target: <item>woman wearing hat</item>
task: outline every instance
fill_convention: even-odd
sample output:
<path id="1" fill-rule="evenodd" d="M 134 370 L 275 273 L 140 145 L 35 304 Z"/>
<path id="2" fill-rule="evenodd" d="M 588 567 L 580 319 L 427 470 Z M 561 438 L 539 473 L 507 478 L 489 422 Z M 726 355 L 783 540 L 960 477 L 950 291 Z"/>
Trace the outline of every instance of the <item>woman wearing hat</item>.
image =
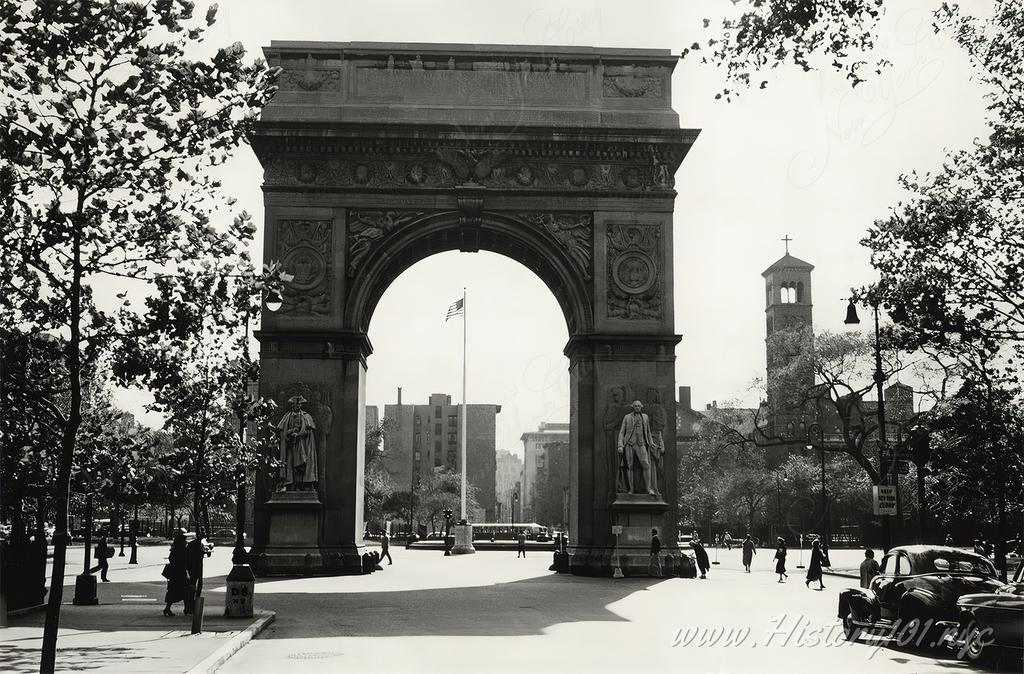
<path id="1" fill-rule="evenodd" d="M 186 540 L 184 530 L 178 529 L 174 534 L 168 558 L 168 562 L 165 566 L 162 574 L 167 580 L 167 586 L 165 596 L 166 604 L 162 615 L 169 616 L 175 615 L 171 610 L 172 604 L 185 600 L 188 586 L 186 555 Z"/>
<path id="2" fill-rule="evenodd" d="M 783 583 L 785 578 L 788 578 L 786 571 L 785 563 L 787 554 L 787 549 L 785 541 L 783 537 L 777 537 L 777 546 L 775 555 L 776 563 L 775 571 L 779 576 L 778 582 Z"/>

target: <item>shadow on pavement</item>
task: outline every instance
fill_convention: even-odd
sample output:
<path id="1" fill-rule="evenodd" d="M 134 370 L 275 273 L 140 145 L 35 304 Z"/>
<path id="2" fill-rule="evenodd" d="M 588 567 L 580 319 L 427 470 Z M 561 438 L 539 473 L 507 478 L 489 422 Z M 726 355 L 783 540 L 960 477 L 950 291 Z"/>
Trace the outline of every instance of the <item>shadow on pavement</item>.
<path id="1" fill-rule="evenodd" d="M 260 595 L 257 586 L 257 607 L 277 611 L 276 622 L 260 635 L 259 639 L 351 636 L 364 637 L 411 636 L 509 636 L 541 634 L 546 628 L 560 623 L 596 621 L 626 621 L 606 607 L 663 580 L 646 578 L 609 579 L 551 575 L 492 585 L 393 592 L 341 593 L 269 593 Z"/>

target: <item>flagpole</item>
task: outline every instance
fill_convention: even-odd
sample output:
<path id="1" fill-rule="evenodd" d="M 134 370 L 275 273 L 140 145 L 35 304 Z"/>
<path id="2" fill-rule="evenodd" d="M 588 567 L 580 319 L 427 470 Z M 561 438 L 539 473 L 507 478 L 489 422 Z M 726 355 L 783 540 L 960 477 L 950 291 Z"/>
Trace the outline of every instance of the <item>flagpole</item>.
<path id="1" fill-rule="evenodd" d="M 466 302 L 466 290 L 464 286 L 463 303 L 464 337 L 463 344 L 463 380 L 462 403 L 461 448 L 461 517 L 463 521 L 467 521 L 466 504 L 467 475 L 466 462 L 466 449 L 467 427 L 468 423 L 466 397 L 466 364 L 467 332 L 468 316 Z"/>

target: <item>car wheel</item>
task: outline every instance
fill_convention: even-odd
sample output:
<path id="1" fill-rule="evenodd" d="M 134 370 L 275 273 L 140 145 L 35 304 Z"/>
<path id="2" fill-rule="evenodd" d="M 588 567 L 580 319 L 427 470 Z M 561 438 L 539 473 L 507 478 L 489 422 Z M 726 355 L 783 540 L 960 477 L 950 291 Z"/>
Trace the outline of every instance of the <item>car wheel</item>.
<path id="1" fill-rule="evenodd" d="M 977 623 L 971 622 L 965 630 L 964 639 L 964 645 L 958 653 L 960 659 L 972 662 L 981 662 L 986 660 L 990 652 L 986 647 L 986 641 Z"/>
<path id="2" fill-rule="evenodd" d="M 848 616 L 843 619 L 843 630 L 845 638 L 849 641 L 857 641 L 861 634 L 861 628 L 855 625 L 851 617 Z"/>

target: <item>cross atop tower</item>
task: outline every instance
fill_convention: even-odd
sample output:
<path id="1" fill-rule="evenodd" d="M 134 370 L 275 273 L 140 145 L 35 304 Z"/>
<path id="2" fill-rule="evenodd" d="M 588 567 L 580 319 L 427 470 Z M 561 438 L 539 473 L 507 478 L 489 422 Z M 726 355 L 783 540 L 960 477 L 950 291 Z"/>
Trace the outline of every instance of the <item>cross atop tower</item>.
<path id="1" fill-rule="evenodd" d="M 787 255 L 789 254 L 788 247 L 788 243 L 793 240 L 787 234 L 784 238 L 780 239 L 785 242 L 785 254 Z"/>

